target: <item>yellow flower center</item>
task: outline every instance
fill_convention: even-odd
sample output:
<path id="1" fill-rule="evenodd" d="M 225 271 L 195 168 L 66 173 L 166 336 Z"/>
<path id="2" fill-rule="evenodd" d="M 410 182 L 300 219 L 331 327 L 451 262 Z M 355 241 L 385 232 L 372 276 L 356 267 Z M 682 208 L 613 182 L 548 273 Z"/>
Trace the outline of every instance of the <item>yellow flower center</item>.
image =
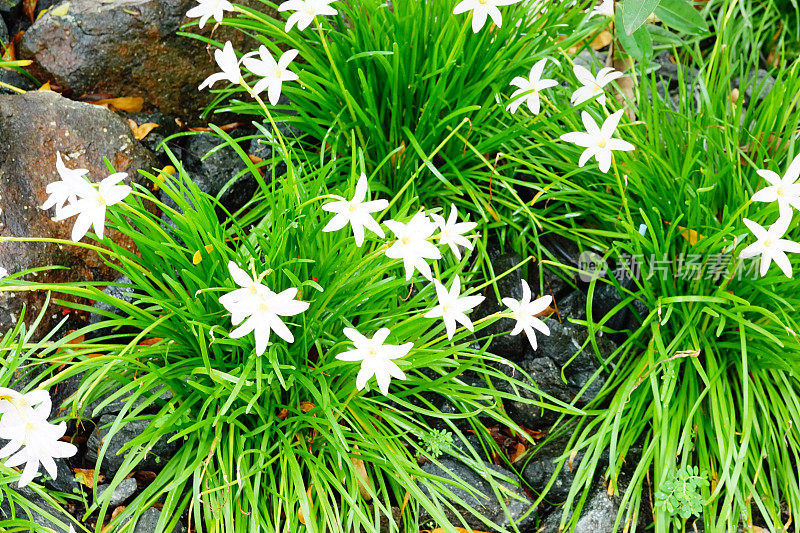
<path id="1" fill-rule="evenodd" d="M 768 239 L 764 241 L 764 247 L 768 248 L 772 246 L 773 243 L 772 242 L 770 239 Z"/>
<path id="2" fill-rule="evenodd" d="M 602 149 L 602 148 L 606 148 L 607 144 L 607 140 L 605 139 L 601 139 L 598 143 L 598 147 Z"/>
<path id="3" fill-rule="evenodd" d="M 778 188 L 776 192 L 778 196 L 783 196 L 785 193 L 785 191 L 783 187 L 782 186 Z"/>
<path id="4" fill-rule="evenodd" d="M 357 208 L 357 204 L 353 203 L 350 203 L 349 208 L 349 212 L 351 213 L 355 212 Z"/>
<path id="5" fill-rule="evenodd" d="M 402 237 L 401 241 L 403 245 L 408 245 L 410 241 L 410 238 L 406 236 Z"/>

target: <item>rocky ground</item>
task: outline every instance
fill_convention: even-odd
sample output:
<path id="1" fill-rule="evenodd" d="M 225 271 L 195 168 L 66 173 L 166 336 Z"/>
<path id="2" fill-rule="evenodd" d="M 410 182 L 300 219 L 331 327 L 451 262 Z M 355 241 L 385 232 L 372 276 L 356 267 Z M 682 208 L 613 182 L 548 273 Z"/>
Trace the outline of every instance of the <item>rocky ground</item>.
<path id="1" fill-rule="evenodd" d="M 0 0 L 0 43 L 13 46 L 16 57 L 33 60 L 30 79 L 17 72 L 0 69 L 0 81 L 31 91 L 47 81 L 52 90 L 16 94 L 0 87 L 0 235 L 39 238 L 68 238 L 65 227 L 39 215 L 38 206 L 44 202 L 46 184 L 57 179 L 55 167 L 56 150 L 61 150 L 68 166 L 89 169 L 96 180 L 107 175 L 104 157 L 136 181 L 138 169 L 149 170 L 171 164 L 165 153 L 155 148 L 168 136 L 204 122 L 200 113 L 211 97 L 196 88 L 215 68 L 203 43 L 176 35 L 193 0 L 91 0 L 38 0 L 33 23 L 22 10 L 22 0 Z M 518 363 L 545 393 L 568 403 L 591 381 L 581 400 L 594 398 L 605 377 L 593 352 L 581 349 L 588 333 L 570 320 L 586 319 L 585 285 L 575 279 L 566 280 L 549 271 L 542 273 L 544 292 L 552 294 L 559 313 L 550 320 L 551 336 L 539 338 L 539 348 L 533 351 L 523 337 L 498 334 L 511 327 L 498 322 L 493 350 Z M 113 280 L 115 273 L 92 252 L 39 243 L 34 245 L 6 243 L 0 250 L 0 263 L 12 271 L 54 264 L 70 267 L 40 274 L 41 281 Z M 202 158 L 221 141 L 200 133 L 168 141 L 168 145 L 204 191 L 215 195 L 243 168 L 240 158 L 229 148 Z M 94 468 L 97 452 L 122 404 L 115 400 L 96 412 L 93 406 L 85 408 L 82 453 L 68 461 L 60 460 L 58 480 L 46 482 L 51 489 L 69 493 L 87 490 L 77 481 L 83 469 Z M 519 473 L 507 471 L 509 491 L 519 497 L 509 508 L 516 518 L 527 512 L 533 499 L 546 488 L 565 443 L 556 441 L 540 447 L 514 465 Z M 578 454 L 571 470 L 565 463 L 544 504 L 523 522 L 523 529 L 557 532 L 560 512 L 553 512 L 567 496 Z M 152 451 L 135 476 L 113 487 L 101 483 L 97 492 L 113 490 L 112 506 L 126 505 L 173 452 L 175 444 L 165 444 Z M 593 491 L 576 531 L 594 533 L 611 531 L 619 504 L 599 482 Z M 43 295 L 0 293 L 0 332 L 13 326 L 25 305 L 31 318 L 44 304 Z M 555 419 L 524 403 L 511 401 L 505 407 L 517 423 L 543 436 Z M 144 422 L 133 422 L 112 438 L 100 473 L 110 480 L 123 460 L 115 452 L 142 431 Z M 52 305 L 38 329 L 44 333 L 64 319 L 67 330 L 99 318 L 88 313 L 67 313 Z M 659 96 L 677 98 L 678 68 L 665 56 L 660 56 Z M 253 138 L 255 128 L 243 125 L 230 131 L 249 155 L 267 160 L 266 148 Z M 227 190 L 221 201 L 231 210 L 241 206 L 254 192 L 256 183 L 243 179 Z M 116 112 L 89 102 L 118 97 L 142 97 L 143 110 L 134 113 Z M 613 287 L 595 296 L 593 309 L 599 318 L 621 301 Z M 462 497 L 493 520 L 505 521 L 499 501 L 478 501 L 466 493 Z M 480 486 L 485 482 L 456 458 L 444 460 L 452 471 Z M 502 296 L 521 297 L 519 271 L 500 281 Z M 578 265 L 578 251 L 563 242 L 551 242 L 551 247 L 564 262 Z M 136 524 L 135 533 L 153 532 L 160 513 L 155 506 Z M 54 406 L 68 399 L 77 390 L 78 378 L 62 383 L 56 391 Z M 520 257 L 497 253 L 492 258 L 499 273 L 520 262 Z M 624 329 L 635 324 L 636 317 L 627 309 L 613 318 L 615 328 Z M 240 35 L 220 28 L 213 37 L 245 46 Z M 614 339 L 601 337 L 598 345 L 605 356 L 614 352 Z M 498 302 L 489 299 L 477 312 L 478 317 L 495 312 Z M 757 73 L 765 92 L 774 82 L 764 72 Z M 158 125 L 145 136 L 134 130 L 143 123 Z M 23 496 L 49 507 L 37 494 L 23 488 Z M 513 435 L 496 435 L 500 444 L 514 446 Z M 603 61 L 602 55 L 582 54 L 580 62 Z M 530 286 L 539 287 L 539 273 L 532 269 Z M 44 516 L 33 516 L 36 523 L 53 526 Z M 689 75 L 690 87 L 702 81 Z M 115 235 L 115 242 L 125 243 L 125 236 Z M 20 384 L 31 377 L 19 375 Z M 8 513 L 6 502 L 0 512 Z"/>

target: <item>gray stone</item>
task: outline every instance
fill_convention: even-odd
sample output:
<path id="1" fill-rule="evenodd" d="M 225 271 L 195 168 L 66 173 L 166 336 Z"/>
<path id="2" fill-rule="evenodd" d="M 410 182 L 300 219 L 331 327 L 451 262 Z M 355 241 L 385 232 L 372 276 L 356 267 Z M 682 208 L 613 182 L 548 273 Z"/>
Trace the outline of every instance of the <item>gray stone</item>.
<path id="1" fill-rule="evenodd" d="M 124 503 L 137 492 L 137 481 L 133 478 L 127 478 L 122 481 L 112 490 L 110 485 L 97 486 L 97 496 L 96 503 L 101 504 L 106 493 L 111 490 L 111 493 L 109 501 L 109 506 L 114 508 Z"/>
<path id="2" fill-rule="evenodd" d="M 613 528 L 619 511 L 620 498 L 616 496 L 609 496 L 603 486 L 598 485 L 592 489 L 592 493 L 586 501 L 579 519 L 571 533 L 615 533 L 623 530 L 624 522 L 617 528 Z M 559 526 L 562 516 L 562 509 L 556 509 L 544 520 L 539 531 L 543 533 L 559 533 Z"/>
<path id="3" fill-rule="evenodd" d="M 129 449 L 123 453 L 119 452 L 127 443 L 140 436 L 147 428 L 150 422 L 146 420 L 134 420 L 126 423 L 112 436 L 101 465 L 101 471 L 109 477 L 115 474 L 124 462 L 126 455 L 134 452 L 137 448 Z M 179 446 L 178 442 L 167 442 L 173 434 L 167 434 L 156 442 L 148 451 L 147 455 L 136 467 L 141 470 L 160 471 L 164 465 L 174 454 Z M 108 437 L 111 425 L 117 417 L 109 415 L 102 415 L 100 419 L 96 430 L 92 432 L 87 442 L 86 460 L 91 464 L 95 463 L 101 448 Z"/>
<path id="4" fill-rule="evenodd" d="M 500 381 L 494 384 L 500 390 L 512 393 L 521 400 L 506 400 L 503 403 L 507 413 L 517 424 L 530 429 L 543 429 L 550 426 L 558 418 L 559 414 L 550 410 L 543 409 L 522 400 L 542 401 L 547 404 L 549 400 L 543 400 L 541 395 L 527 389 L 521 388 L 513 390 L 508 382 Z M 520 364 L 523 370 L 530 376 L 531 380 L 523 377 L 522 381 L 535 386 L 542 392 L 562 402 L 569 403 L 573 397 L 567 385 L 561 378 L 560 371 L 551 359 L 546 357 L 541 357 L 533 359 L 525 359 Z"/>
<path id="5" fill-rule="evenodd" d="M 65 459 L 57 458 L 55 460 L 57 468 L 57 478 L 51 479 L 45 472 L 45 479 L 44 483 L 47 488 L 61 492 L 68 493 L 79 492 L 79 487 L 72 470 L 67 463 Z"/>
<path id="6" fill-rule="evenodd" d="M 51 393 L 53 408 L 50 416 L 54 417 L 60 412 L 65 412 L 85 421 L 105 415 L 116 414 L 122 411 L 129 400 L 131 393 L 123 395 L 112 400 L 108 401 L 111 396 L 116 394 L 126 384 L 113 380 L 107 380 L 93 388 L 92 402 L 75 405 L 76 396 L 85 375 L 81 373 L 72 376 L 60 382 L 51 389 Z M 146 391 L 139 388 L 134 392 L 138 395 L 127 412 L 129 413 L 150 400 L 157 389 L 151 389 Z M 159 396 L 160 400 L 169 401 L 173 396 L 169 388 L 165 387 Z M 149 407 L 143 411 L 151 414 L 154 409 Z"/>
<path id="7" fill-rule="evenodd" d="M 584 326 L 568 322 L 559 322 L 551 319 L 548 323 L 551 334 L 547 336 L 540 336 L 538 349 L 534 353 L 534 357 L 549 357 L 561 368 L 567 380 L 568 389 L 572 395 L 578 395 L 581 389 L 591 381 L 590 385 L 581 397 L 581 402 L 588 402 L 595 398 L 605 382 L 605 375 L 602 373 L 595 377 L 594 375 L 601 366 L 598 358 L 591 343 L 584 345 L 588 337 L 588 332 Z M 602 336 L 598 336 L 596 340 L 601 360 L 606 360 L 617 347 L 614 343 Z"/>
<path id="8" fill-rule="evenodd" d="M 43 212 L 39 207 L 47 200 L 46 185 L 59 179 L 56 169 L 56 152 L 60 151 L 68 168 L 89 168 L 89 178 L 96 182 L 109 175 L 103 158 L 108 158 L 118 171 L 128 173 L 127 183 L 148 184 L 138 173 L 139 168 L 148 170 L 157 163 L 152 154 L 135 140 L 128 125 L 112 112 L 99 106 L 71 101 L 52 91 L 34 91 L 20 95 L 0 96 L 0 156 L 0 190 L 2 194 L 2 211 L 0 215 L 0 235 L 14 237 L 70 239 L 73 221 L 55 222 L 50 218 L 55 211 Z M 20 243 L 6 242 L 0 249 L 0 263 L 13 271 L 59 264 L 68 268 L 37 273 L 28 280 L 46 283 L 57 283 L 74 281 L 93 282 L 114 279 L 119 274 L 99 256 L 82 248 L 43 242 Z M 27 319 L 29 323 L 42 309 L 46 295 L 36 290 L 22 293 L 7 292 L 0 294 L 0 331 L 4 331 L 15 325 L 23 306 L 27 304 Z M 58 308 L 51 306 L 35 334 L 40 336 L 49 331 L 64 317 Z M 107 237 L 125 248 L 132 249 L 133 244 L 130 238 L 108 227 Z M 82 326 L 88 314 L 75 311 L 69 316 L 76 321 L 72 330 Z M 87 303 L 61 294 L 66 299 Z"/>
<path id="9" fill-rule="evenodd" d="M 140 517 L 133 532 L 134 533 L 155 533 L 161 513 L 158 509 L 151 507 L 144 512 Z M 172 533 L 185 533 L 187 528 L 180 522 L 172 529 Z"/>
<path id="10" fill-rule="evenodd" d="M 3 19 L 0 16 L 0 44 L 8 44 L 10 41 L 10 39 L 7 27 Z M 2 0 L 0 0 L 0 5 L 2 5 Z"/>
<path id="11" fill-rule="evenodd" d="M 132 294 L 133 290 L 132 285 L 132 280 L 126 276 L 122 276 L 114 281 L 114 285 L 107 286 L 103 291 L 106 294 L 117 299 L 131 304 L 134 300 Z M 104 313 L 108 313 L 119 314 L 119 310 L 111 304 L 100 301 L 95 301 L 92 307 L 98 310 L 90 314 L 88 320 L 89 324 L 97 324 L 109 318 Z M 116 333 L 110 328 L 100 328 L 87 334 L 87 338 L 94 338 Z"/>
<path id="12" fill-rule="evenodd" d="M 774 77 L 769 74 L 769 72 L 763 69 L 759 69 L 755 72 L 750 71 L 744 80 L 737 78 L 734 82 L 734 86 L 744 91 L 746 97 L 748 102 L 752 101 L 755 95 L 757 101 L 761 101 L 770 93 L 774 86 L 776 81 Z"/>
<path id="13" fill-rule="evenodd" d="M 573 63 L 584 67 L 591 71 L 594 70 L 598 70 L 604 67 L 606 62 L 607 54 L 606 52 L 600 52 L 591 49 L 580 52 L 574 59 Z"/>
<path id="14" fill-rule="evenodd" d="M 569 442 L 568 436 L 546 441 L 542 444 L 533 448 L 533 453 L 531 458 L 524 466 L 522 470 L 522 477 L 537 496 L 546 492 L 545 502 L 555 505 L 563 503 L 568 496 L 574 477 L 574 473 L 585 455 L 583 451 L 579 452 L 569 461 L 570 450 L 565 449 Z M 607 455 L 603 455 L 598 469 L 602 469 L 607 463 Z M 558 473 L 549 489 L 546 488 L 558 468 Z M 565 455 L 567 456 L 560 468 L 557 467 Z"/>
<path id="15" fill-rule="evenodd" d="M 446 468 L 451 471 L 452 475 L 435 463 L 427 463 L 421 467 L 428 474 L 459 482 L 473 488 L 472 492 L 450 485 L 445 486 L 482 516 L 503 527 L 509 527 L 513 521 L 522 530 L 530 526 L 535 522 L 536 514 L 531 509 L 533 503 L 524 491 L 517 485 L 504 480 L 497 481 L 505 488 L 499 492 L 505 495 L 504 503 L 508 510 L 508 516 L 503 509 L 484 473 L 476 473 L 473 469 L 461 462 L 446 457 L 439 462 Z M 460 516 L 449 509 L 445 509 L 445 514 L 454 525 L 461 525 L 460 517 L 471 527 L 477 529 L 486 528 L 485 524 L 471 514 L 465 511 Z M 492 476 L 515 478 L 514 474 L 498 466 L 486 464 L 486 468 L 493 472 Z M 424 525 L 431 520 L 430 515 L 421 508 L 420 524 Z M 427 493 L 427 489 L 422 487 L 423 492 Z M 442 524 L 434 524 L 436 528 Z"/>

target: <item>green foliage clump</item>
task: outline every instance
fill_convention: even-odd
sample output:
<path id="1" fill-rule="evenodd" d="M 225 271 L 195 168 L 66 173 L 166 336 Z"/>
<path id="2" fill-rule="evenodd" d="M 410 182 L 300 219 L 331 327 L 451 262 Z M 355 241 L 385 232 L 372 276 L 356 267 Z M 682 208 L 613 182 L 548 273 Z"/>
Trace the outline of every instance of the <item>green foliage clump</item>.
<path id="1" fill-rule="evenodd" d="M 453 435 L 451 432 L 441 429 L 434 429 L 422 433 L 421 437 L 424 449 L 431 457 L 436 458 L 450 450 L 454 442 Z"/>
<path id="2" fill-rule="evenodd" d="M 663 480 L 659 490 L 655 491 L 656 505 L 663 508 L 671 515 L 687 519 L 693 516 L 701 516 L 705 500 L 701 490 L 710 486 L 706 474 L 700 474 L 697 467 L 688 466 L 680 468 Z"/>

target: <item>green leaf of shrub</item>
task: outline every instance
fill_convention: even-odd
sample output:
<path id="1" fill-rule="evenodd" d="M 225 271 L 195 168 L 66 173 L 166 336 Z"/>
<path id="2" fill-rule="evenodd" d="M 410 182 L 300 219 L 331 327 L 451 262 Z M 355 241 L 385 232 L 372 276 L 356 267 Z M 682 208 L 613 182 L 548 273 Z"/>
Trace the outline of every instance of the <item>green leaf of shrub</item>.
<path id="1" fill-rule="evenodd" d="M 708 31 L 708 27 L 702 15 L 694 7 L 690 1 L 686 0 L 662 0 L 658 6 L 654 11 L 656 15 L 662 22 L 676 31 L 691 34 L 695 34 Z"/>
<path id="2" fill-rule="evenodd" d="M 646 20 L 655 10 L 661 2 L 661 0 L 625 0 L 622 6 L 622 21 L 624 30 L 627 35 L 631 35 L 636 30 L 643 25 Z"/>

